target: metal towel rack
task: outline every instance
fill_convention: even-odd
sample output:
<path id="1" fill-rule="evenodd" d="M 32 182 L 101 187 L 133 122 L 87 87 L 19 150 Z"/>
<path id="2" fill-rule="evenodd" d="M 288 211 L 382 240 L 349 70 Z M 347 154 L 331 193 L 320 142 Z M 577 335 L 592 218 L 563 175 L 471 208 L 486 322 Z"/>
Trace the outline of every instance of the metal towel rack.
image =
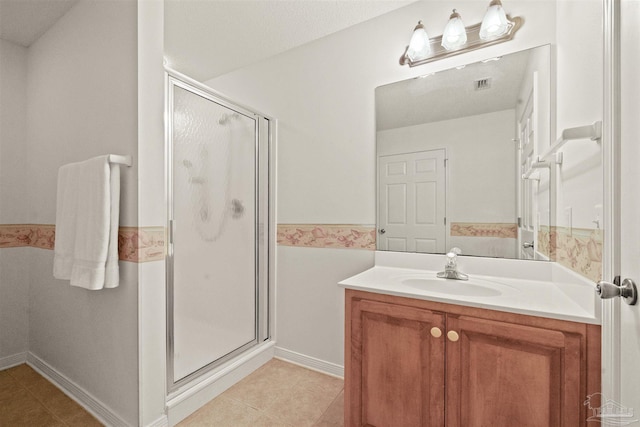
<path id="1" fill-rule="evenodd" d="M 537 173 L 536 169 L 544 168 L 548 168 L 551 166 L 549 161 L 540 161 L 538 157 L 538 160 L 532 163 L 527 171 L 522 175 L 522 179 L 537 180 L 541 179 Z"/>
<path id="2" fill-rule="evenodd" d="M 118 155 L 110 154 L 108 158 L 109 163 L 125 165 L 129 167 L 132 166 L 132 156 L 128 155 L 124 156 L 122 155 Z"/>
<path id="3" fill-rule="evenodd" d="M 590 125 L 564 129 L 560 138 L 547 150 L 537 159 L 543 161 L 548 160 L 562 147 L 569 141 L 574 140 L 584 140 L 589 139 L 592 141 L 597 141 L 601 139 L 602 135 L 602 121 L 597 121 Z"/>
<path id="4" fill-rule="evenodd" d="M 545 151 L 542 155 L 538 156 L 536 160 L 522 176 L 522 179 L 528 179 L 539 180 L 539 175 L 534 175 L 535 169 L 544 168 L 550 168 L 552 164 L 561 165 L 563 159 L 562 154 L 557 151 L 564 146 L 568 141 L 575 140 L 584 140 L 588 139 L 592 141 L 599 141 L 602 137 L 602 121 L 597 121 L 590 125 L 564 129 L 560 137 L 556 142 Z"/>

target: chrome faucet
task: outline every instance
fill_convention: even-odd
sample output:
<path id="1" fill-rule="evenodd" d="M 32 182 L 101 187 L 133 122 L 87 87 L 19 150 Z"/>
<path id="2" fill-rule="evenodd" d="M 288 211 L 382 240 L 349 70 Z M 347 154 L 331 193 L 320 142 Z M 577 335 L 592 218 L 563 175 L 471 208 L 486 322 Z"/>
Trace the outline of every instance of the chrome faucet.
<path id="1" fill-rule="evenodd" d="M 461 249 L 454 247 L 446 255 L 446 261 L 445 270 L 437 273 L 437 277 L 442 278 L 460 280 L 469 280 L 469 275 L 462 273 L 457 270 L 457 256 L 462 253 Z"/>

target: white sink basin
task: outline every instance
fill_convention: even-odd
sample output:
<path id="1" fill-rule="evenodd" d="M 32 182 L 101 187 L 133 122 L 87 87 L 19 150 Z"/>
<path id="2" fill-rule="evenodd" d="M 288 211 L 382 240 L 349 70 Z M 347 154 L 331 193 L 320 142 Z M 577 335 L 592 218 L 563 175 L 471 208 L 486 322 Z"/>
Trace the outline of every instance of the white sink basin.
<path id="1" fill-rule="evenodd" d="M 430 277 L 430 275 L 400 275 L 392 278 L 397 281 L 402 285 L 422 291 L 451 295 L 486 297 L 494 297 L 503 295 L 506 292 L 513 292 L 518 290 L 514 287 L 496 282 L 479 279 L 471 279 L 467 281 Z"/>
<path id="2" fill-rule="evenodd" d="M 498 296 L 502 295 L 501 290 L 476 284 L 472 282 L 450 280 L 445 282 L 444 279 L 440 281 L 432 279 L 406 279 L 401 281 L 402 284 L 416 289 L 445 294 L 471 296 L 479 296 L 483 297 Z"/>
<path id="3" fill-rule="evenodd" d="M 352 290 L 378 293 L 403 297 L 422 299 L 436 302 L 505 311 L 515 313 L 597 324 L 599 320 L 594 289 L 594 285 L 586 279 L 581 279 L 575 274 L 564 273 L 560 267 L 554 267 L 544 263 L 536 263 L 517 260 L 503 260 L 466 258 L 460 260 L 461 271 L 470 276 L 468 281 L 438 278 L 437 273 L 442 267 L 442 257 L 437 255 L 376 252 L 376 260 L 383 263 L 340 282 L 340 286 Z M 500 272 L 506 275 L 497 276 L 486 272 Z M 552 280 L 556 275 L 559 279 L 556 283 Z M 431 268 L 413 268 L 426 265 Z"/>

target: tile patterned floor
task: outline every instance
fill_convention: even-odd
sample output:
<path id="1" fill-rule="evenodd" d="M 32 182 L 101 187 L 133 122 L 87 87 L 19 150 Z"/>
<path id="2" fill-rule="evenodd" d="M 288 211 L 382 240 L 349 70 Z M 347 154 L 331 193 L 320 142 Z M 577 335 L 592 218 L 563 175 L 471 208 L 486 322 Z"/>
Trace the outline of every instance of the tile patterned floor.
<path id="1" fill-rule="evenodd" d="M 31 427 L 36 426 L 41 427 L 62 427 L 66 426 L 75 427 L 93 427 L 102 425 L 79 405 L 65 394 L 26 364 L 23 364 L 0 372 L 0 427 Z"/>
<path id="2" fill-rule="evenodd" d="M 272 360 L 238 383 L 180 423 L 178 427 L 198 427 L 202 426 L 233 427 L 342 427 L 344 402 L 343 380 L 313 371 L 276 359 Z"/>
<path id="3" fill-rule="evenodd" d="M 179 426 L 184 427 L 214 426 L 221 427 L 343 427 L 343 380 L 297 366 L 277 359 L 273 359 L 183 421 Z M 95 427 L 102 425 L 79 405 L 27 365 L 23 364 L 0 372 L 0 427 Z"/>

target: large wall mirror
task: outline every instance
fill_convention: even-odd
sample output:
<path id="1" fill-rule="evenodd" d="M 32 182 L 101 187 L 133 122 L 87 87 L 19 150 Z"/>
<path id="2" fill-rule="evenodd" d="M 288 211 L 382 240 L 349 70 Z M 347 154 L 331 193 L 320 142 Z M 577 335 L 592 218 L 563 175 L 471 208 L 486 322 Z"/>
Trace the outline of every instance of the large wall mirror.
<path id="1" fill-rule="evenodd" d="M 379 87 L 375 90 L 377 155 L 377 249 L 384 250 L 443 254 L 453 247 L 461 248 L 463 255 L 529 259 L 548 259 L 551 218 L 552 170 L 546 168 L 531 170 L 538 154 L 549 147 L 552 130 L 552 69 L 550 49 L 547 45 Z"/>

